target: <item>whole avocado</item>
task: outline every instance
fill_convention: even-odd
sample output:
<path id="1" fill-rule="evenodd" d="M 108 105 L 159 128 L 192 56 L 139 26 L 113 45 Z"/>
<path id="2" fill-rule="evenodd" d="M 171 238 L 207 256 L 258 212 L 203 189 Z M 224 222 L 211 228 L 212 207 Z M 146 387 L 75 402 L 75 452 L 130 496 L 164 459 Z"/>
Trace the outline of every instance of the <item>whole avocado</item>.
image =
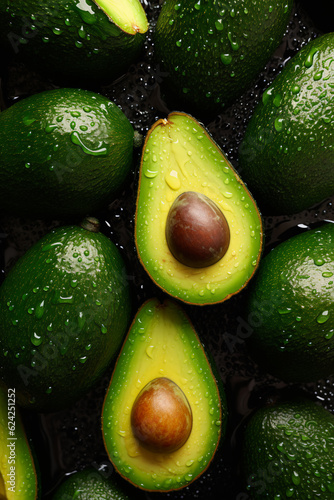
<path id="1" fill-rule="evenodd" d="M 155 43 L 156 58 L 166 76 L 165 80 L 167 93 L 178 97 L 185 111 L 185 105 L 192 112 L 216 112 L 231 103 L 245 91 L 260 72 L 279 45 L 287 27 L 293 5 L 293 1 L 249 0 L 241 2 L 237 0 L 200 0 L 192 2 L 185 0 L 170 0 L 163 3 L 156 27 L 154 39 Z"/>
<path id="2" fill-rule="evenodd" d="M 57 227 L 45 235 L 26 252 L 10 270 L 0 288 L 0 350 L 1 354 L 0 377 L 1 386 L 15 390 L 17 404 L 28 409 L 43 412 L 56 411 L 70 405 L 93 386 L 113 360 L 122 341 L 129 321 L 131 309 L 131 299 L 124 261 L 118 249 L 99 229 L 99 222 L 90 217 L 83 220 L 81 225 L 69 225 Z"/>
<path id="3" fill-rule="evenodd" d="M 334 415 L 319 404 L 305 397 L 299 395 L 268 403 L 252 413 L 246 422 L 242 441 L 241 464 L 242 474 L 249 496 L 253 500 L 292 498 L 303 500 L 320 498 L 324 500 L 333 500 L 334 489 L 333 474 L 334 446 Z"/>
<path id="4" fill-rule="evenodd" d="M 262 368 L 273 375 L 287 382 L 314 382 L 320 379 L 326 378 L 334 373 L 334 223 L 327 222 L 318 227 L 296 235 L 280 243 L 261 260 L 257 275 L 250 284 L 247 291 L 245 311 L 251 334 L 248 339 L 249 350 Z"/>
<path id="5" fill-rule="evenodd" d="M 333 69 L 334 55 L 334 33 L 329 33 L 312 40 L 297 53 L 287 64 L 268 89 L 264 93 L 249 122 L 239 152 L 239 168 L 242 176 L 257 201 L 262 212 L 266 214 L 293 214 L 309 208 L 322 201 L 334 193 L 334 173 L 333 166 L 334 158 L 333 125 L 334 121 L 333 98 L 334 73 Z"/>
<path id="6" fill-rule="evenodd" d="M 148 28 L 148 24 L 145 12 L 139 0 L 122 0 L 122 9 L 114 2 L 86 0 L 77 1 L 73 0 L 44 1 L 40 0 L 26 0 L 18 2 L 7 0 L 0 0 L 0 46 L 17 60 L 22 61 L 29 67 L 61 84 L 90 87 L 100 83 L 108 83 L 125 72 L 141 53 Z"/>
<path id="7" fill-rule="evenodd" d="M 89 215 L 104 207 L 111 201 L 125 181 L 132 166 L 134 142 L 134 129 L 122 110 L 114 103 L 107 98 L 97 93 L 85 90 L 72 88 L 57 88 L 32 95 L 15 103 L 0 114 L 0 208 L 3 213 L 43 217 L 83 216 Z"/>

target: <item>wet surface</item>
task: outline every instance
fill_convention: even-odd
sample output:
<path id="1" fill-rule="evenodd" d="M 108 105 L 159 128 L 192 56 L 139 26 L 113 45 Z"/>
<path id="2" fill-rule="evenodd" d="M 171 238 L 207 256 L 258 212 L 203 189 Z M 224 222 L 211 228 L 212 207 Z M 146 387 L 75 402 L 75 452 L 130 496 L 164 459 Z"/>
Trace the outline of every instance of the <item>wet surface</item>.
<path id="1" fill-rule="evenodd" d="M 226 441 L 211 470 L 189 488 L 169 495 L 145 494 L 147 499 L 165 496 L 172 498 L 203 498 L 211 491 L 218 475 L 225 498 L 244 500 L 249 498 L 239 485 L 238 472 L 238 429 L 249 412 L 267 398 L 286 388 L 286 384 L 263 373 L 247 353 L 246 339 L 250 333 L 244 325 L 242 309 L 243 297 L 242 292 L 224 304 L 205 307 L 184 306 L 202 341 L 213 355 L 226 388 L 230 412 Z M 53 490 L 66 474 L 87 466 L 102 467 L 106 474 L 114 474 L 103 445 L 100 423 L 101 406 L 111 373 L 111 367 L 98 385 L 88 395 L 68 409 L 54 414 L 32 414 L 24 411 L 24 418 L 31 434 L 40 468 L 45 499 L 49 499 Z M 327 23 L 320 23 L 318 15 L 314 18 L 310 9 L 305 10 L 296 2 L 287 32 L 280 46 L 252 87 L 232 105 L 216 116 L 200 118 L 233 165 L 237 169 L 237 152 L 250 116 L 261 94 L 295 52 L 313 38 L 327 29 Z M 128 73 L 109 85 L 96 89 L 118 104 L 139 133 L 145 135 L 155 121 L 173 110 L 163 94 L 164 74 L 154 60 L 154 47 L 151 34 L 159 11 L 159 3 L 144 0 L 144 4 L 151 26 L 142 58 L 129 69 Z M 156 296 L 163 299 L 164 295 L 150 280 L 144 272 L 136 256 L 133 233 L 136 193 L 140 152 L 137 151 L 132 174 L 128 183 L 114 202 L 98 215 L 104 232 L 119 248 L 125 260 L 134 300 L 134 311 L 147 299 Z M 50 229 L 64 221 L 29 220 L 15 217 L 0 217 L 0 252 L 1 280 L 14 263 L 36 240 Z M 291 236 L 316 226 L 325 220 L 334 221 L 334 197 L 309 210 L 290 216 L 264 216 L 265 252 Z M 30 71 L 23 65 L 11 63 L 2 69 L 2 82 L 1 105 L 2 109 L 29 95 L 56 86 L 39 75 Z M 333 378 L 316 383 L 297 386 L 317 399 L 327 408 L 334 412 Z"/>

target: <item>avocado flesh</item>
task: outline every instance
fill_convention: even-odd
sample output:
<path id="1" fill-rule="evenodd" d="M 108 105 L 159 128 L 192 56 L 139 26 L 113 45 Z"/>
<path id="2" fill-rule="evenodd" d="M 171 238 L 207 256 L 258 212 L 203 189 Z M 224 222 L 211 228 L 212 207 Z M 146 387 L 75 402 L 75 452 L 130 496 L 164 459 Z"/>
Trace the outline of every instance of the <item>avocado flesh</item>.
<path id="1" fill-rule="evenodd" d="M 320 498 L 324 500 L 332 500 L 334 492 L 333 470 L 334 450 L 334 416 L 329 411 L 312 401 L 301 398 L 292 400 L 282 401 L 261 408 L 253 414 L 247 424 L 243 441 L 242 459 L 243 465 L 243 474 L 250 498 L 260 500 L 270 498 L 286 498 L 311 499 Z"/>
<path id="2" fill-rule="evenodd" d="M 327 378 L 334 373 L 334 248 L 334 223 L 327 222 L 318 228 L 301 233 L 281 243 L 262 259 L 256 275 L 246 292 L 245 314 L 247 318 L 251 333 L 248 340 L 250 351 L 261 367 L 273 375 L 288 382 L 309 382 Z"/>
<path id="3" fill-rule="evenodd" d="M 286 65 L 263 95 L 248 124 L 239 153 L 239 163 L 241 175 L 251 190 L 257 201 L 262 212 L 268 214 L 294 214 L 321 202 L 334 193 L 334 173 L 332 168 L 334 160 L 333 135 L 333 92 L 334 78 L 333 69 L 334 33 L 330 33 L 312 40 L 297 53 Z"/>
<path id="4" fill-rule="evenodd" d="M 197 478 L 208 466 L 214 455 L 220 440 L 224 435 L 226 424 L 226 404 L 223 390 L 219 390 L 209 362 L 197 335 L 189 319 L 178 305 L 168 299 L 161 303 L 156 299 L 149 299 L 139 310 L 126 337 L 112 376 L 103 407 L 102 418 L 102 427 L 105 446 L 111 460 L 117 471 L 130 482 L 145 490 L 160 491 L 168 491 L 182 488 Z M 167 454 L 156 453 L 148 451 L 135 439 L 131 427 L 130 417 L 132 405 L 142 388 L 157 377 L 167 377 L 182 389 L 191 407 L 193 414 L 193 427 L 187 442 L 177 451 Z"/>
<path id="5" fill-rule="evenodd" d="M 174 112 L 170 114 L 167 119 L 157 121 L 147 135 L 144 146 L 141 162 L 135 225 L 135 238 L 138 255 L 144 268 L 154 282 L 167 293 L 185 302 L 200 305 L 221 302 L 242 289 L 250 279 L 255 271 L 259 261 L 262 248 L 262 221 L 253 198 L 222 152 L 202 126 L 192 117 L 186 114 Z M 165 227 L 169 209 L 177 197 L 184 191 L 195 191 L 205 195 L 218 205 L 226 218 L 230 231 L 230 242 L 229 247 L 223 258 L 215 264 L 205 268 L 192 268 L 180 263 L 171 253 L 166 242 Z"/>
<path id="6" fill-rule="evenodd" d="M 50 78 L 61 86 L 74 86 L 82 88 L 95 88 L 96 84 L 109 83 L 124 73 L 137 58 L 142 51 L 148 26 L 145 12 L 139 0 L 122 1 L 123 13 L 119 16 L 116 2 L 109 3 L 103 0 L 103 7 L 91 0 L 52 0 L 48 3 L 41 0 L 26 0 L 20 3 L 0 0 L 0 46 L 12 57 L 44 77 Z M 111 18 L 115 9 L 120 27 Z"/>
<path id="7" fill-rule="evenodd" d="M 148 29 L 148 25 L 147 18 L 141 4 L 136 0 L 122 0 L 121 4 L 118 0 L 95 0 L 96 4 L 102 9 L 103 9 L 110 19 L 124 31 L 130 34 L 145 33 Z"/>
<path id="8" fill-rule="evenodd" d="M 293 1 L 284 2 L 276 0 L 231 0 L 223 1 L 211 0 L 190 2 L 186 0 L 169 0 L 162 5 L 154 36 L 156 59 L 166 74 L 165 81 L 166 95 L 179 98 L 182 110 L 196 113 L 209 111 L 216 114 L 218 110 L 230 104 L 245 91 L 264 68 L 266 63 L 279 45 L 286 30 L 293 6 Z"/>
<path id="9" fill-rule="evenodd" d="M 11 402 L 12 392 L 8 392 L 1 389 L 0 392 L 0 495 L 1 500 L 35 500 L 38 496 L 37 477 L 34 462 L 26 436 L 23 424 L 17 408 L 14 410 L 7 404 Z M 14 420 L 9 420 L 9 416 L 15 414 Z M 13 426 L 10 425 L 14 422 Z"/>

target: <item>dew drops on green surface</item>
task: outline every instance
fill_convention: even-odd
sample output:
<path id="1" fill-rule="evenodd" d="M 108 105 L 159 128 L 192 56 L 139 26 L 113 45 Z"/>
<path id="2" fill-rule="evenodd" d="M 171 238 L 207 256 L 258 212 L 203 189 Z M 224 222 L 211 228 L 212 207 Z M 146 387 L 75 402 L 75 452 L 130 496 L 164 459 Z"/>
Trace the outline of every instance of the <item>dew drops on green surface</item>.
<path id="1" fill-rule="evenodd" d="M 30 339 L 32 344 L 35 346 L 40 346 L 43 341 L 42 337 L 35 332 L 34 332 Z"/>
<path id="2" fill-rule="evenodd" d="M 277 132 L 281 132 L 283 129 L 284 123 L 284 119 L 281 117 L 277 117 L 275 120 L 274 125 L 275 129 Z"/>
<path id="3" fill-rule="evenodd" d="M 273 102 L 274 106 L 276 107 L 280 107 L 282 100 L 282 96 L 279 94 L 278 94 L 274 97 Z"/>
<path id="4" fill-rule="evenodd" d="M 228 65 L 231 64 L 232 60 L 232 55 L 228 53 L 224 53 L 220 55 L 221 59 L 221 60 L 224 65 Z"/>
<path id="5" fill-rule="evenodd" d="M 308 55 L 307 56 L 304 62 L 304 65 L 307 69 L 308 68 L 312 67 L 314 61 L 314 57 L 317 52 L 318 52 L 318 48 L 315 46 L 311 48 Z"/>
<path id="6" fill-rule="evenodd" d="M 292 309 L 288 307 L 283 307 L 285 308 L 280 308 L 278 309 L 278 313 L 281 315 L 285 315 L 291 313 Z"/>
<path id="7" fill-rule="evenodd" d="M 158 171 L 156 170 L 148 169 L 148 168 L 144 170 L 144 176 L 148 178 L 154 178 L 158 175 Z"/>
<path id="8" fill-rule="evenodd" d="M 57 27 L 53 27 L 52 30 L 55 35 L 60 35 L 62 33 L 62 29 Z"/>
<path id="9" fill-rule="evenodd" d="M 325 334 L 325 338 L 328 340 L 331 340 L 329 339 L 333 338 L 334 334 L 334 330 L 332 330 L 330 331 Z"/>
<path id="10" fill-rule="evenodd" d="M 102 334 L 106 334 L 107 332 L 108 331 L 106 326 L 105 325 L 101 325 L 101 328 L 100 329 Z"/>
<path id="11" fill-rule="evenodd" d="M 317 323 L 321 324 L 325 323 L 329 320 L 330 316 L 329 311 L 327 310 L 325 310 L 318 315 L 316 319 L 317 321 Z"/>
<path id="12" fill-rule="evenodd" d="M 322 277 L 327 278 L 329 278 L 333 276 L 333 272 L 329 271 L 326 271 L 322 273 Z"/>

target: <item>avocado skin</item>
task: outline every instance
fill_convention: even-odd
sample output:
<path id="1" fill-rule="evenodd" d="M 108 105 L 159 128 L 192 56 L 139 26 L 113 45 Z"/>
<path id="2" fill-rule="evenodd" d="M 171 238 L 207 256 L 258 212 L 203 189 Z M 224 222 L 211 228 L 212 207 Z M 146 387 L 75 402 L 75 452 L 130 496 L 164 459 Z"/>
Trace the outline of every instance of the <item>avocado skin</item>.
<path id="1" fill-rule="evenodd" d="M 119 500 L 127 500 L 144 499 L 144 495 L 138 490 L 120 481 L 114 473 L 110 476 L 106 476 L 104 472 L 91 467 L 77 471 L 66 478 L 62 484 L 57 489 L 51 500 L 63 500 L 73 498 L 77 500 L 100 500 L 104 499 Z"/>
<path id="2" fill-rule="evenodd" d="M 312 400 L 300 396 L 292 400 L 285 400 L 264 406 L 252 413 L 245 425 L 241 457 L 241 464 L 242 476 L 248 486 L 247 490 L 252 500 L 258 500 L 277 497 L 286 498 L 318 498 L 329 500 L 333 498 L 334 484 L 331 478 L 333 469 L 334 451 L 334 415 Z"/>
<path id="3" fill-rule="evenodd" d="M 209 0 L 205 2 L 189 2 L 185 0 L 169 0 L 163 4 L 157 23 L 154 37 L 156 58 L 166 76 L 165 81 L 166 93 L 179 98 L 184 110 L 189 110 L 194 113 L 211 112 L 215 113 L 230 104 L 246 90 L 265 65 L 280 43 L 287 27 L 293 4 L 291 0 L 284 2 L 264 0 L 247 1 L 231 0 L 226 2 Z"/>
<path id="4" fill-rule="evenodd" d="M 333 283 L 334 269 L 334 224 L 327 222 L 318 227 L 296 235 L 278 245 L 261 260 L 256 276 L 250 284 L 245 299 L 245 310 L 246 318 L 252 332 L 248 340 L 249 351 L 264 370 L 287 382 L 313 382 L 326 377 L 334 373 L 334 308 L 334 287 Z"/>
<path id="5" fill-rule="evenodd" d="M 127 34 L 114 24 L 93 0 L 85 0 L 82 10 L 79 6 L 80 2 L 72 0 L 45 1 L 41 0 L 28 0 L 17 2 L 6 0 L 0 0 L 0 42 L 3 48 L 16 59 L 23 62 L 31 68 L 63 85 L 70 85 L 90 87 L 100 84 L 110 82 L 124 73 L 138 57 L 142 50 L 146 35 L 141 33 L 133 35 Z"/>
<path id="6" fill-rule="evenodd" d="M 334 74 L 330 66 L 333 61 L 334 33 L 329 33 L 312 40 L 291 59 L 264 94 L 248 124 L 239 152 L 239 171 L 252 192 L 263 214 L 293 214 L 309 208 L 322 201 L 334 193 L 333 98 Z"/>
<path id="7" fill-rule="evenodd" d="M 40 239 L 18 260 L 5 279 L 0 289 L 0 348 L 2 355 L 0 378 L 3 386 L 15 388 L 17 405 L 41 412 L 57 411 L 69 405 L 90 389 L 104 372 L 114 358 L 126 332 L 131 312 L 131 297 L 124 262 L 116 246 L 100 232 L 93 232 L 76 225 L 57 227 Z"/>
<path id="8" fill-rule="evenodd" d="M 0 209 L 6 213 L 29 216 L 54 217 L 90 215 L 107 205 L 114 197 L 124 182 L 132 167 L 134 131 L 132 125 L 118 106 L 102 95 L 81 89 L 60 88 L 42 92 L 18 101 L 0 114 Z"/>

